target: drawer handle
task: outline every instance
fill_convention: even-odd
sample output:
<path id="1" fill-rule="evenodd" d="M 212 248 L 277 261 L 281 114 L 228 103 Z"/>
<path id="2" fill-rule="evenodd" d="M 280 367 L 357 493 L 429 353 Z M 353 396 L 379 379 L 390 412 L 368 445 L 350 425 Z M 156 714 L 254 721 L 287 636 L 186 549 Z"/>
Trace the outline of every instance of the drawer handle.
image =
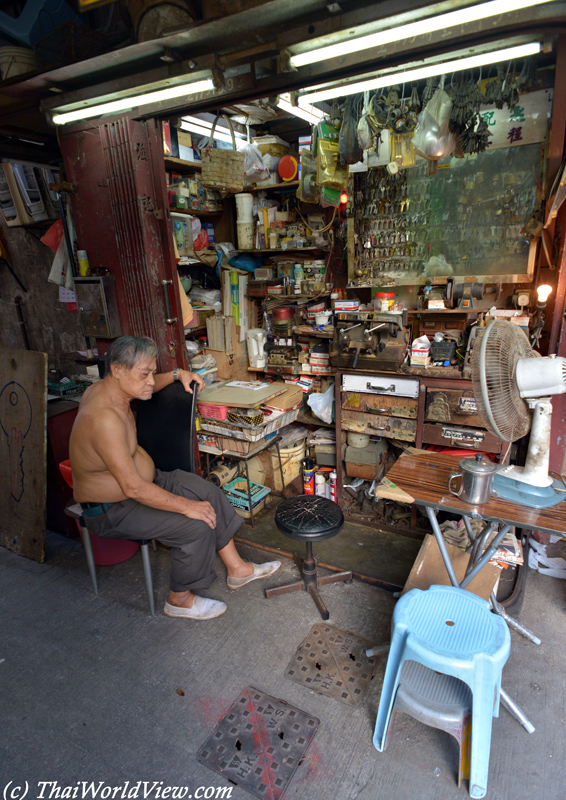
<path id="1" fill-rule="evenodd" d="M 481 445 L 481 440 L 475 441 L 467 441 L 460 439 L 455 440 L 451 437 L 451 446 L 463 447 L 476 448 Z"/>
<path id="2" fill-rule="evenodd" d="M 368 423 L 368 427 L 377 430 L 389 430 L 389 426 L 378 426 L 372 423 Z"/>
<path id="3" fill-rule="evenodd" d="M 368 390 L 384 392 L 395 392 L 395 384 L 392 384 L 388 387 L 372 385 L 371 382 L 366 382 L 366 389 Z"/>
<path id="4" fill-rule="evenodd" d="M 392 413 L 392 409 L 390 408 L 370 408 L 367 403 L 364 403 L 364 412 L 367 413 Z"/>

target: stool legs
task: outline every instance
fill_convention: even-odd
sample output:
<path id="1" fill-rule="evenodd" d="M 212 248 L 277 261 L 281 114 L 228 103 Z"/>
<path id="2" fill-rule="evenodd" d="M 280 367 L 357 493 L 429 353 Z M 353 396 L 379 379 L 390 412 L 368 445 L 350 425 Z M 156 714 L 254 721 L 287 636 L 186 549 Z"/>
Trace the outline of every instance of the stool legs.
<path id="1" fill-rule="evenodd" d="M 86 527 L 82 525 L 78 521 L 81 537 L 85 551 L 89 573 L 91 578 L 95 595 L 98 595 L 98 589 L 96 573 L 96 569 L 92 547 L 92 541 L 91 543 L 90 533 Z"/>
<path id="2" fill-rule="evenodd" d="M 267 599 L 280 595 L 302 590 L 308 591 L 319 611 L 323 620 L 329 620 L 329 612 L 322 599 L 318 590 L 318 586 L 336 582 L 351 582 L 353 578 L 352 572 L 345 572 L 318 577 L 316 558 L 312 549 L 312 542 L 306 541 L 306 556 L 302 561 L 296 556 L 295 560 L 301 573 L 301 580 L 290 584 L 265 590 L 265 595 Z"/>
<path id="3" fill-rule="evenodd" d="M 152 573 L 149 552 L 149 542 L 147 541 L 142 542 L 140 547 L 142 559 L 146 589 L 148 597 L 150 609 L 150 613 L 153 617 L 155 614 L 154 595 L 153 588 Z"/>

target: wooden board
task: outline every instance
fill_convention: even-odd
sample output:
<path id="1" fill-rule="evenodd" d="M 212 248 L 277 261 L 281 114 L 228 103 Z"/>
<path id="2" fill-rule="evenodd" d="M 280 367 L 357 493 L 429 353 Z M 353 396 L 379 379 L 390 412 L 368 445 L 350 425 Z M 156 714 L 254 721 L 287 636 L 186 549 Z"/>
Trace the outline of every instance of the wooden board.
<path id="1" fill-rule="evenodd" d="M 385 395 L 343 391 L 342 394 L 342 408 L 346 410 L 351 409 L 361 411 L 368 413 L 394 415 L 394 416 L 412 419 L 417 419 L 418 400 L 416 399 L 392 395 Z"/>
<path id="2" fill-rule="evenodd" d="M 432 585 L 451 585 L 449 577 L 437 542 L 434 536 L 429 534 L 425 538 L 403 590 L 402 595 L 414 588 L 425 590 Z M 487 600 L 497 584 L 501 570 L 496 564 L 488 563 L 469 584 L 465 589 Z M 464 579 L 469 558 L 469 554 L 446 541 L 446 545 L 458 582 Z"/>
<path id="3" fill-rule="evenodd" d="M 395 438 L 407 441 L 415 441 L 416 435 L 417 421 L 403 418 L 368 413 L 347 409 L 342 411 L 341 418 L 341 426 L 342 430 L 381 436 L 388 438 Z"/>
<path id="4" fill-rule="evenodd" d="M 221 385 L 216 384 L 199 392 L 198 397 L 198 403 L 204 403 L 208 404 L 247 408 L 254 407 L 282 394 L 287 388 L 286 384 L 278 383 L 273 383 L 264 388 L 260 389 L 241 388 L 228 386 L 235 381 L 223 381 Z"/>
<path id="5" fill-rule="evenodd" d="M 0 544 L 21 555 L 43 563 L 45 556 L 46 514 L 46 429 L 47 383 L 47 354 L 22 350 L 0 349 Z"/>

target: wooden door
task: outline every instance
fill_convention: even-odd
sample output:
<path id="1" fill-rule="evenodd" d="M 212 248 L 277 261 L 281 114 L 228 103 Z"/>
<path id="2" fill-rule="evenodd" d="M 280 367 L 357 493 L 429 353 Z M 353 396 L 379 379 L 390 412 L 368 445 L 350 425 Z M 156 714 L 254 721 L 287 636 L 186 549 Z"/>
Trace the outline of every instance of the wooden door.
<path id="1" fill-rule="evenodd" d="M 172 233 L 170 223 L 162 150 L 159 127 L 152 121 L 143 122 L 125 119 L 117 119 L 110 121 L 102 120 L 62 134 L 60 143 L 64 159 L 66 178 L 73 186 L 71 201 L 79 247 L 86 250 L 91 268 L 108 270 L 115 278 L 122 335 L 150 336 L 157 344 L 159 370 L 166 371 L 178 366 L 186 366 L 187 361 Z"/>
<path id="2" fill-rule="evenodd" d="M 22 350 L 0 349 L 0 544 L 19 554 L 43 563 L 45 556 L 46 518 L 46 416 L 47 394 L 47 354 Z"/>

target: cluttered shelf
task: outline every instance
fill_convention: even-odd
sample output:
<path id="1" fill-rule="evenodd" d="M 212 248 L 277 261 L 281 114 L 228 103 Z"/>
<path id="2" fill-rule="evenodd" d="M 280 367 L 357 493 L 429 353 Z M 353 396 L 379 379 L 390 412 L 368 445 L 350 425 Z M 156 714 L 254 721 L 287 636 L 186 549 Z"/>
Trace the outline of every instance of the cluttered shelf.
<path id="1" fill-rule="evenodd" d="M 166 169 L 171 171 L 188 173 L 194 170 L 200 171 L 202 167 L 201 162 L 191 161 L 187 161 L 173 156 L 165 155 L 164 157 L 164 161 Z"/>
<path id="2" fill-rule="evenodd" d="M 287 253 L 292 253 L 306 251 L 327 251 L 328 248 L 317 246 L 310 246 L 308 247 L 286 248 L 287 249 L 279 248 L 247 249 L 240 249 L 231 251 L 235 253 L 264 253 L 262 254 L 268 253 L 272 255 L 279 255 Z"/>

